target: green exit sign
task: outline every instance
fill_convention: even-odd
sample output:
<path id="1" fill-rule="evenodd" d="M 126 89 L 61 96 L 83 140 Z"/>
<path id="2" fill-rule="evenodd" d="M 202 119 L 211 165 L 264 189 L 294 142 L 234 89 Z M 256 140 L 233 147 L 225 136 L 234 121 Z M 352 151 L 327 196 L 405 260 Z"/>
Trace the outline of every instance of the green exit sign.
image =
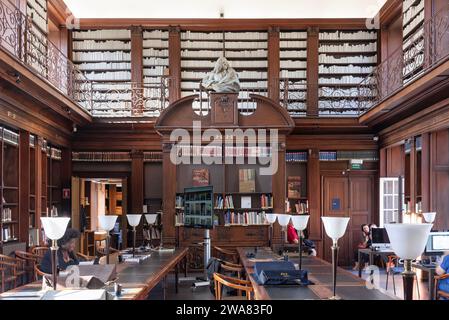
<path id="1" fill-rule="evenodd" d="M 363 160 L 354 159 L 350 161 L 352 171 L 353 170 L 358 170 L 362 169 L 363 161 Z"/>

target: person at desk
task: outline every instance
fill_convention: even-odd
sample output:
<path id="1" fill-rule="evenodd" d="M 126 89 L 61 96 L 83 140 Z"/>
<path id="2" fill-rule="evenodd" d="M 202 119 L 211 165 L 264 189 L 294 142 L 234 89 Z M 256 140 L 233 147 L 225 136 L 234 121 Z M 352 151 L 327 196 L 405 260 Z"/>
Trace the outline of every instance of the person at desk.
<path id="1" fill-rule="evenodd" d="M 365 249 L 370 247 L 372 242 L 371 237 L 371 230 L 369 225 L 367 224 L 362 224 L 361 227 L 362 232 L 362 236 L 360 242 L 354 255 L 355 265 L 353 269 L 354 270 L 358 270 L 359 268 L 358 255 L 358 249 Z M 361 262 L 365 264 L 365 269 L 368 265 L 369 258 L 368 254 L 361 253 Z"/>
<path id="2" fill-rule="evenodd" d="M 446 252 L 445 256 L 443 256 L 441 264 L 436 268 L 436 271 L 437 275 L 441 276 L 449 273 L 449 252 Z M 439 282 L 439 286 L 438 290 L 440 290 L 449 293 L 449 278 L 438 281 Z"/>
<path id="3" fill-rule="evenodd" d="M 65 270 L 68 266 L 73 265 L 78 265 L 79 261 L 75 253 L 76 241 L 80 235 L 79 231 L 68 227 L 63 237 L 57 241 L 58 249 L 57 253 L 58 265 L 58 270 Z M 51 252 L 49 249 L 44 256 L 40 267 L 41 271 L 45 273 L 51 274 L 52 272 Z"/>
<path id="4" fill-rule="evenodd" d="M 292 221 L 290 221 L 287 227 L 287 239 L 288 243 L 293 244 L 299 244 L 299 238 L 296 230 L 293 225 Z M 303 240 L 302 244 L 305 250 L 306 248 L 307 250 L 309 255 L 314 256 L 316 256 L 316 252 L 314 243 L 310 240 L 309 240 L 305 229 L 302 234 L 302 238 Z"/>

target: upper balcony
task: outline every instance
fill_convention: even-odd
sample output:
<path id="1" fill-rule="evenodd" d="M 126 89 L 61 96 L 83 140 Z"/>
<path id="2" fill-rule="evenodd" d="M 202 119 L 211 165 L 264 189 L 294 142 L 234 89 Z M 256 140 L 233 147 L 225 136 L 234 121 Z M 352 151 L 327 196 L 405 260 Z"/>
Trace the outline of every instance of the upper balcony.
<path id="1" fill-rule="evenodd" d="M 320 31 L 316 37 L 317 50 L 316 74 L 310 77 L 315 71 L 311 70 L 306 47 L 296 49 L 288 48 L 288 36 L 281 32 L 278 40 L 281 44 L 277 57 L 280 67 L 273 73 L 265 72 L 266 85 L 262 88 L 245 87 L 239 94 L 239 109 L 250 114 L 254 110 L 255 102 L 249 97 L 252 92 L 278 101 L 294 117 L 305 123 L 322 119 L 339 119 L 348 124 L 347 118 L 354 119 L 352 125 L 377 123 L 374 119 L 380 119 L 405 99 L 394 98 L 407 88 L 413 88 L 413 94 L 423 89 L 427 81 L 427 87 L 435 85 L 435 81 L 428 81 L 431 74 L 436 80 L 448 70 L 449 37 L 448 32 L 449 21 L 448 10 L 444 10 L 411 34 L 410 40 L 406 43 L 381 64 L 377 65 L 377 36 L 372 36 L 366 31 L 362 31 L 363 38 L 353 40 L 354 46 L 364 49 L 371 46 L 367 59 L 358 64 L 350 59 L 361 53 L 354 50 L 351 54 L 337 51 L 331 59 L 332 65 L 327 60 L 332 54 L 332 49 L 347 42 L 343 32 L 337 40 L 332 32 Z M 90 76 L 89 63 L 83 65 L 75 64 L 55 46 L 33 21 L 27 17 L 7 0 L 0 0 L 0 62 L 5 68 L 1 75 L 12 83 L 25 73 L 20 68 L 35 75 L 33 81 L 43 81 L 65 105 L 65 112 L 71 111 L 84 122 L 100 121 L 113 122 L 143 122 L 152 121 L 172 102 L 187 95 L 182 87 L 185 81 L 178 76 L 163 76 L 155 82 L 137 81 L 133 78 L 125 81 L 98 81 Z M 200 89 L 199 82 L 189 81 L 188 94 L 197 94 L 193 109 L 201 113 L 207 112 L 209 108 L 208 94 Z M 296 32 L 292 42 L 302 45 L 306 39 L 299 37 L 303 32 Z M 303 53 L 298 55 L 298 61 L 292 61 L 289 54 L 294 51 Z M 348 66 L 353 72 L 350 77 L 346 77 Z M 335 77 L 346 80 L 336 82 Z M 285 74 L 295 76 L 283 78 Z M 271 77 L 278 73 L 281 77 Z M 287 48 L 282 49 L 283 41 Z"/>

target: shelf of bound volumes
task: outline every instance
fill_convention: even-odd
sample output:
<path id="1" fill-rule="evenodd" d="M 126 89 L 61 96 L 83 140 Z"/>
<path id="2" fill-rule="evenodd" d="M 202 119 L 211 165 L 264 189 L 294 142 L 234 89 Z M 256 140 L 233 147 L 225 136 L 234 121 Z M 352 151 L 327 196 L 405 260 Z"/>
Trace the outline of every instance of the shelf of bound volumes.
<path id="1" fill-rule="evenodd" d="M 185 31 L 181 33 L 181 93 L 182 97 L 194 94 L 199 94 L 199 86 L 202 79 L 214 68 L 216 60 L 224 55 L 238 74 L 241 86 L 241 90 L 239 98 L 239 109 L 249 109 L 248 102 L 242 102 L 248 100 L 248 92 L 253 92 L 263 95 L 267 95 L 267 42 L 268 36 L 267 32 L 203 32 Z M 203 103 L 205 104 L 202 109 L 208 110 L 207 94 L 203 91 Z M 195 109 L 200 109 L 199 102 L 194 105 Z"/>
<path id="2" fill-rule="evenodd" d="M 0 238 L 0 244 L 18 240 L 17 236 L 18 234 L 19 210 L 19 134 L 15 131 L 0 127 L 0 216 L 0 229 L 1 233 Z"/>
<path id="3" fill-rule="evenodd" d="M 319 36 L 319 116 L 353 116 L 358 115 L 360 94 L 359 91 L 359 84 L 368 76 L 372 73 L 377 63 L 377 31 L 320 31 Z M 364 94 L 363 98 L 369 99 L 373 98 L 374 93 L 364 89 Z"/>
<path id="4" fill-rule="evenodd" d="M 73 52 L 72 58 L 74 63 L 80 68 L 88 79 L 94 82 L 92 95 L 94 107 L 92 111 L 93 115 L 112 116 L 124 116 L 128 114 L 132 107 L 131 98 L 131 35 L 130 30 L 122 29 L 113 30 L 104 29 L 100 30 L 87 30 L 73 31 L 73 40 L 72 44 Z"/>
<path id="5" fill-rule="evenodd" d="M 47 43 L 48 25 L 47 4 L 47 0 L 27 0 L 27 16 L 30 17 L 32 22 L 28 30 L 29 32 L 26 38 L 27 44 L 27 64 L 31 65 L 40 75 L 46 77 L 47 73 Z"/>
<path id="6" fill-rule="evenodd" d="M 280 31 L 280 72 L 279 76 L 281 81 L 280 90 L 280 102 L 285 106 L 292 116 L 298 116 L 305 115 L 306 111 L 307 84 L 307 31 L 303 30 L 298 31 Z"/>
<path id="7" fill-rule="evenodd" d="M 72 152 L 72 161 L 81 162 L 127 162 L 131 161 L 131 156 L 129 152 Z"/>
<path id="8" fill-rule="evenodd" d="M 424 23 L 425 13 L 424 8 L 425 4 L 425 0 L 403 0 L 403 57 L 404 61 L 403 78 L 404 83 L 408 82 L 421 73 L 423 69 L 424 57 Z"/>
<path id="9" fill-rule="evenodd" d="M 320 161 L 346 161 L 353 160 L 374 161 L 379 161 L 379 156 L 377 151 L 367 150 L 362 150 L 360 151 L 319 151 L 319 157 Z"/>
<path id="10" fill-rule="evenodd" d="M 145 109 L 157 109 L 161 110 L 167 107 L 169 103 L 168 93 L 169 59 L 169 47 L 168 42 L 169 34 L 167 30 L 143 30 L 143 77 L 144 87 L 147 92 L 145 92 L 145 97 L 152 97 L 155 99 L 145 99 Z"/>
<path id="11" fill-rule="evenodd" d="M 287 152 L 286 155 L 286 162 L 307 162 L 308 158 L 308 153 L 305 151 L 302 151 L 298 152 Z"/>

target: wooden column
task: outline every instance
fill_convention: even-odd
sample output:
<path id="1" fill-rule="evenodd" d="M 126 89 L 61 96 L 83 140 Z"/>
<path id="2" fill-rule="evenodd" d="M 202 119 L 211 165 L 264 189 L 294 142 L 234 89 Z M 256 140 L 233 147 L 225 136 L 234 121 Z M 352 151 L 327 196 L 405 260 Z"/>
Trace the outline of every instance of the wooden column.
<path id="1" fill-rule="evenodd" d="M 163 191 L 163 212 L 162 216 L 163 232 L 163 243 L 170 246 L 175 245 L 176 240 L 175 219 L 176 182 L 177 177 L 176 172 L 176 165 L 171 161 L 170 156 L 170 152 L 173 145 L 172 143 L 163 143 L 162 147 L 163 151 L 163 179 L 162 183 Z"/>
<path id="2" fill-rule="evenodd" d="M 432 173 L 432 166 L 430 160 L 430 133 L 424 133 L 421 137 L 422 141 L 421 160 L 421 178 L 422 212 L 428 212 L 431 210 L 430 199 L 430 177 Z"/>
<path id="3" fill-rule="evenodd" d="M 387 177 L 387 148 L 383 148 L 378 152 L 380 153 L 379 160 L 379 176 L 382 177 Z"/>
<path id="4" fill-rule="evenodd" d="M 286 164 L 285 160 L 286 146 L 286 139 L 285 135 L 279 135 L 278 150 L 278 169 L 276 173 L 272 175 L 272 182 L 273 204 L 273 212 L 282 214 L 286 213 L 285 203 L 286 197 Z M 280 226 L 277 222 L 273 226 L 273 243 L 274 245 L 283 243 L 282 235 Z"/>
<path id="5" fill-rule="evenodd" d="M 416 155 L 415 140 L 413 136 L 410 140 L 411 147 L 410 158 L 410 164 L 409 173 L 410 181 L 408 182 L 410 187 L 410 208 L 411 212 L 415 212 L 416 196 L 416 172 L 417 174 L 416 167 Z"/>
<path id="6" fill-rule="evenodd" d="M 279 96 L 280 84 L 279 80 L 280 72 L 280 33 L 278 27 L 270 27 L 268 31 L 268 97 L 275 101 L 279 101 Z"/>
<path id="7" fill-rule="evenodd" d="M 140 98 L 143 97 L 143 36 L 141 27 L 133 26 L 131 29 L 131 65 L 132 99 L 132 114 L 135 115 L 142 114 L 144 105 L 143 104 L 143 99 Z"/>
<path id="8" fill-rule="evenodd" d="M 30 194 L 30 147 L 29 145 L 30 141 L 30 137 L 29 132 L 21 130 L 20 132 L 19 155 L 19 224 L 19 239 L 20 241 L 28 243 L 29 226 Z"/>
<path id="9" fill-rule="evenodd" d="M 129 194 L 131 195 L 131 210 L 132 210 L 131 214 L 139 214 L 143 213 L 144 189 L 144 174 L 143 151 L 132 151 L 131 156 L 132 160 L 131 171 L 131 189 Z"/>
<path id="10" fill-rule="evenodd" d="M 46 188 L 46 179 L 43 175 L 42 165 L 44 160 L 47 160 L 42 158 L 46 155 L 42 151 L 42 147 L 44 142 L 42 138 L 36 136 L 36 140 L 34 152 L 35 152 L 35 201 L 36 228 L 40 229 L 41 223 L 40 218 L 42 215 L 42 207 L 47 205 L 42 200 L 42 196 L 44 191 L 43 188 Z M 41 243 L 42 243 L 42 239 L 39 239 Z"/>
<path id="11" fill-rule="evenodd" d="M 307 52 L 307 116 L 318 116 L 318 81 L 319 59 L 319 27 L 308 27 Z"/>
<path id="12" fill-rule="evenodd" d="M 169 99 L 170 103 L 171 103 L 181 98 L 181 46 L 180 31 L 179 27 L 171 26 L 169 29 L 169 74 L 171 78 L 170 83 L 169 95 Z"/>
<path id="13" fill-rule="evenodd" d="M 62 154 L 62 160 L 61 181 L 61 189 L 67 189 L 71 190 L 72 164 L 72 150 L 69 148 L 64 148 L 61 150 Z M 71 199 L 64 199 L 61 194 L 62 215 L 66 217 L 71 217 Z"/>
<path id="14" fill-rule="evenodd" d="M 308 195 L 310 220 L 309 225 L 310 231 L 310 235 L 311 240 L 322 240 L 321 219 L 321 181 L 320 170 L 319 151 L 317 148 L 309 149 L 307 168 L 307 191 Z"/>

